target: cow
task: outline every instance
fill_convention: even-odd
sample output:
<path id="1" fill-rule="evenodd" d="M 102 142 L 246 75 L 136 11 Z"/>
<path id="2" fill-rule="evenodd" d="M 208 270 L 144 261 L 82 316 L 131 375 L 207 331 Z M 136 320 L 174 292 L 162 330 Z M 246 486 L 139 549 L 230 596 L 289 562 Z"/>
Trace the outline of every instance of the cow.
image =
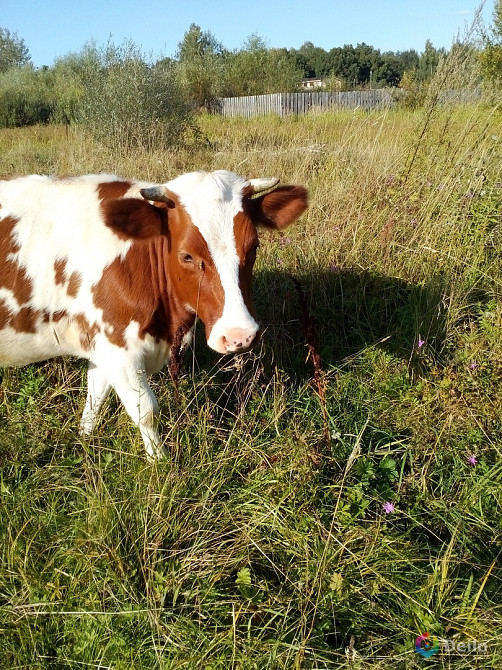
<path id="1" fill-rule="evenodd" d="M 112 387 L 141 433 L 148 459 L 153 460 L 164 454 L 158 432 L 158 405 L 147 378 L 167 364 L 175 336 L 182 331 L 184 343 L 189 342 L 196 318 L 203 322 L 208 346 L 222 355 L 249 349 L 260 335 L 251 299 L 251 277 L 259 243 L 257 227 L 283 230 L 307 209 L 307 190 L 301 186 L 278 186 L 279 179 L 246 179 L 226 170 L 186 173 L 162 184 L 129 180 L 106 174 L 61 178 L 36 175 L 0 180 L 0 366 L 24 365 L 67 354 L 88 360 L 87 398 L 80 422 L 80 433 L 87 437 L 94 429 L 100 408 Z"/>

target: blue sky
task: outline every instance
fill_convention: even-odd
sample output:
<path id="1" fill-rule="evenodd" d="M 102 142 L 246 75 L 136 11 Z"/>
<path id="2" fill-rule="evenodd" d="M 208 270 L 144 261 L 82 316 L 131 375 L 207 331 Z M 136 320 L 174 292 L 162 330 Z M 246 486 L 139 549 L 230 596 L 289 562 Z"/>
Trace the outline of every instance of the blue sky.
<path id="1" fill-rule="evenodd" d="M 35 66 L 52 65 L 57 57 L 79 51 L 91 38 L 103 45 L 110 38 L 116 45 L 129 38 L 145 52 L 156 57 L 174 55 L 178 45 L 192 22 L 208 30 L 228 49 L 239 49 L 251 34 L 257 34 L 271 47 L 299 48 L 307 40 L 327 50 L 333 47 L 364 42 L 383 51 L 401 51 L 412 48 L 420 52 L 429 38 L 436 47 L 449 47 L 458 33 L 463 34 L 466 25 L 470 25 L 482 0 L 256 0 L 227 2 L 223 0 L 3 0 L 0 12 L 0 26 L 18 34 L 25 41 Z M 490 23 L 495 0 L 486 0 L 483 15 L 486 22 Z"/>

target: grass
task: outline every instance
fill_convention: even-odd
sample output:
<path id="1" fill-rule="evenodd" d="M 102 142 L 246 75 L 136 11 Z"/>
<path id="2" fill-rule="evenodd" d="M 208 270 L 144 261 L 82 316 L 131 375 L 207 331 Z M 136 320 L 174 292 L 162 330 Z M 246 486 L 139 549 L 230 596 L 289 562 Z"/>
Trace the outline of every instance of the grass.
<path id="1" fill-rule="evenodd" d="M 84 401 L 84 365 L 68 360 L 4 371 L 0 396 L 0 666 L 7 668 L 221 669 L 302 668 L 417 668 L 431 662 L 441 668 L 500 668 L 502 663 L 502 573 L 500 567 L 502 484 L 502 329 L 500 244 L 502 136 L 500 110 L 479 104 L 412 111 L 326 113 L 299 118 L 225 121 L 208 116 L 200 119 L 203 140 L 169 154 L 137 151 L 118 156 L 75 131 L 48 127 L 0 132 L 0 173 L 10 175 L 34 172 L 69 174 L 103 170 L 160 181 L 186 170 L 228 168 L 248 176 L 272 176 L 309 186 L 311 206 L 300 223 L 278 236 L 263 232 L 254 295 L 266 332 L 260 352 L 221 360 L 206 348 L 201 331 L 185 362 L 177 397 L 166 373 L 154 379 L 171 457 L 153 466 L 146 462 L 139 436 L 113 398 L 95 435 L 83 442 L 75 430 Z M 441 651 L 428 661 L 415 653 L 415 638 L 426 631 L 449 642 L 471 643 L 471 651 Z M 394 512 L 384 513 L 384 502 L 394 503 Z M 296 281 L 304 298 L 303 316 Z"/>

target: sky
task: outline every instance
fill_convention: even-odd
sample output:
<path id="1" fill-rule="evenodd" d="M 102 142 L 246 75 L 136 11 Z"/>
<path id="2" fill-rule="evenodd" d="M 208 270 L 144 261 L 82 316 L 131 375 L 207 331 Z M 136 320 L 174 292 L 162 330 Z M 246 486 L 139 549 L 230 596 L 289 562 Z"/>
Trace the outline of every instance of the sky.
<path id="1" fill-rule="evenodd" d="M 110 39 L 116 46 L 129 38 L 147 54 L 157 58 L 174 56 L 178 45 L 191 24 L 195 23 L 204 31 L 208 31 L 229 50 L 240 49 L 250 35 L 257 34 L 270 47 L 298 48 L 307 41 L 328 51 L 334 47 L 363 42 L 383 51 L 402 51 L 413 48 L 421 53 L 428 38 L 436 48 L 446 47 L 471 24 L 482 0 L 251 0 L 247 2 L 219 0 L 0 0 L 0 27 L 16 33 L 25 41 L 34 66 L 52 65 L 58 57 L 77 52 L 91 39 L 103 46 Z M 485 23 L 491 22 L 495 0 L 486 0 L 482 14 Z"/>

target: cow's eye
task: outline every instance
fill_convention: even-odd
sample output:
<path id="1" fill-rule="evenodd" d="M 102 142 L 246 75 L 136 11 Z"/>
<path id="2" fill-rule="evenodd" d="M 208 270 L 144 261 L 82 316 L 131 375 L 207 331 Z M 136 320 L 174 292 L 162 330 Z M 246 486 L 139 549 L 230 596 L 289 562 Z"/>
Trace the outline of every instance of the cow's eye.
<path id="1" fill-rule="evenodd" d="M 189 253 L 185 252 L 180 252 L 180 258 L 181 262 L 186 264 L 193 263 L 193 258 Z"/>

